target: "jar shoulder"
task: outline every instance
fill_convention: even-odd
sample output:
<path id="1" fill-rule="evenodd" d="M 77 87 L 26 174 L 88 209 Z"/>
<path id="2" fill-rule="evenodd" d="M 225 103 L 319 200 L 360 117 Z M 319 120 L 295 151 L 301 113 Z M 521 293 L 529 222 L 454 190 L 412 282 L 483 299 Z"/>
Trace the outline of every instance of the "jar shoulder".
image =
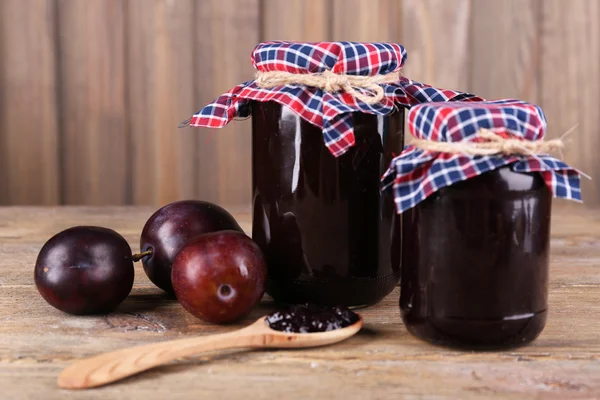
<path id="1" fill-rule="evenodd" d="M 525 173 L 513 171 L 511 164 L 503 167 L 487 172 L 479 176 L 460 182 L 454 184 L 439 191 L 440 195 L 456 195 L 467 194 L 475 196 L 480 195 L 501 196 L 504 194 L 517 194 L 523 192 L 541 192 L 548 191 L 547 187 L 542 177 L 539 173 Z"/>

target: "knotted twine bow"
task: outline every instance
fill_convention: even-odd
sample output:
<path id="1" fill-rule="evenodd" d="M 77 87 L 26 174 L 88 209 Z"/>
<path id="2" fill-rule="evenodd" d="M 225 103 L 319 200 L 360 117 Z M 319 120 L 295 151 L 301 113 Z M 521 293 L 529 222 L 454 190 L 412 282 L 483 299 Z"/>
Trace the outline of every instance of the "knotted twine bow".
<path id="1" fill-rule="evenodd" d="M 413 139 L 411 144 L 418 148 L 423 150 L 456 154 L 466 154 L 476 156 L 487 156 L 499 154 L 508 155 L 526 155 L 547 154 L 554 151 L 561 151 L 564 147 L 564 142 L 560 139 L 531 141 L 509 138 L 505 138 L 488 129 L 480 128 L 477 133 L 477 137 L 486 140 L 481 142 L 466 141 L 456 142 L 440 142 L 421 139 Z"/>
<path id="2" fill-rule="evenodd" d="M 319 88 L 329 93 L 343 91 L 348 93 L 357 99 L 367 104 L 373 105 L 379 103 L 383 98 L 385 94 L 383 88 L 379 85 L 389 83 L 397 83 L 400 79 L 400 75 L 399 71 L 384 74 L 368 76 L 356 75 L 336 74 L 328 69 L 321 73 L 305 74 L 298 74 L 281 71 L 277 71 L 257 72 L 255 79 L 256 84 L 262 88 L 271 88 L 291 84 L 310 86 Z M 356 89 L 366 89 L 369 93 L 364 93 Z"/>

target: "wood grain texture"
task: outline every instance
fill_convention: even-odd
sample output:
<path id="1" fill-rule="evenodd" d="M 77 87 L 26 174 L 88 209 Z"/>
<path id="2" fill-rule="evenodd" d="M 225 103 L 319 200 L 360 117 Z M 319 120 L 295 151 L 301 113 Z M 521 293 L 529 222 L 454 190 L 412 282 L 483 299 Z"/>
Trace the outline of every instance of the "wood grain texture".
<path id="1" fill-rule="evenodd" d="M 254 72 L 249 59 L 252 50 L 259 41 L 259 0 L 196 0 L 195 5 L 195 73 L 196 107 L 188 116 L 233 87 L 253 78 Z M 250 121 L 234 121 L 225 127 L 218 130 L 199 128 L 191 128 L 198 137 L 198 168 L 196 172 L 197 196 L 203 200 L 242 205 L 250 204 L 251 194 L 251 128 Z"/>
<path id="2" fill-rule="evenodd" d="M 0 83 L 0 160 L 0 204 L 58 204 L 60 200 L 59 188 L 60 181 L 56 92 L 58 88 L 56 77 L 56 45 L 55 2 L 51 0 L 8 0 L 0 2 Z"/>
<path id="3" fill-rule="evenodd" d="M 33 285 L 31 274 L 37 253 L 46 239 L 61 229 L 78 224 L 103 225 L 120 231 L 137 250 L 137 235 L 153 208 L 114 207 L 22 208 L 0 208 L 0 378 L 0 385 L 6 398 L 38 399 L 42 392 L 45 399 L 98 399 L 163 398 L 276 399 L 338 398 L 343 399 L 414 398 L 459 399 L 484 398 L 520 399 L 524 398 L 591 399 L 600 397 L 600 300 L 600 210 L 587 211 L 583 206 L 566 211 L 558 206 L 553 210 L 549 307 L 549 322 L 540 337 L 530 345 L 508 351 L 468 352 L 429 345 L 408 334 L 400 321 L 397 290 L 377 305 L 359 310 L 365 321 L 365 328 L 356 336 L 336 345 L 315 349 L 248 352 L 244 351 L 198 357 L 154 370 L 113 385 L 84 392 L 66 392 L 56 389 L 56 379 L 60 371 L 75 359 L 130 346 L 232 331 L 252 322 L 274 308 L 268 297 L 242 322 L 227 326 L 206 324 L 187 313 L 173 300 L 151 285 L 138 263 L 134 291 L 116 312 L 105 316 L 87 317 L 70 316 L 53 309 L 43 301 Z M 245 231 L 250 232 L 250 213 L 231 208 Z"/>
<path id="4" fill-rule="evenodd" d="M 124 2 L 117 0 L 95 1 L 81 1 L 59 0 L 58 5 L 59 58 L 61 90 L 60 95 L 60 115 L 63 138 L 63 194 L 65 202 L 71 204 L 128 204 L 131 198 L 130 170 L 128 157 L 130 141 L 128 136 L 125 91 Z"/>
<path id="5" fill-rule="evenodd" d="M 489 98 L 518 97 L 542 105 L 549 121 L 549 137 L 558 137 L 578 123 L 578 129 L 571 136 L 565 160 L 596 178 L 600 171 L 597 101 L 599 92 L 600 22 L 597 0 L 501 0 L 105 0 L 1 0 L 0 9 L 0 204 L 162 204 L 180 198 L 198 198 L 228 204 L 248 205 L 251 199 L 250 121 L 237 121 L 220 130 L 177 129 L 177 125 L 228 89 L 253 77 L 249 56 L 253 47 L 262 40 L 318 41 L 323 40 L 388 41 L 405 44 L 409 58 L 403 72 L 409 78 L 441 87 L 473 92 Z M 592 206 L 600 204 L 600 186 L 595 181 L 583 183 L 585 203 Z"/>
<path id="6" fill-rule="evenodd" d="M 289 0 L 285 1 L 275 0 L 262 0 L 262 36 L 261 41 L 280 40 L 305 41 L 326 41 L 331 40 L 332 26 L 330 23 L 332 17 L 331 12 L 331 8 L 332 4 L 331 0 Z"/>
<path id="7" fill-rule="evenodd" d="M 590 204 L 597 204 L 600 200 L 600 157 L 596 154 L 600 148 L 600 114 L 598 110 L 598 100 L 600 96 L 600 70 L 598 66 L 600 59 L 600 3 L 594 0 L 573 1 L 567 8 L 560 0 L 543 1 L 541 93 L 541 104 L 548 118 L 549 137 L 558 138 L 577 124 L 577 128 L 568 138 L 568 144 L 564 154 L 567 162 L 593 176 L 593 181 L 582 180 L 584 200 Z"/>
<path id="8" fill-rule="evenodd" d="M 408 60 L 402 73 L 411 79 L 430 84 L 436 87 L 466 91 L 468 86 L 470 53 L 469 40 L 471 13 L 471 0 L 404 0 L 402 43 L 408 52 Z"/>
<path id="9" fill-rule="evenodd" d="M 543 1 L 535 0 L 507 0 L 490 2 L 483 0 L 472 0 L 471 59 L 471 78 L 469 90 L 489 99 L 516 98 L 537 103 L 541 62 L 541 43 L 540 30 L 542 21 L 540 8 Z"/>
<path id="10" fill-rule="evenodd" d="M 368 1 L 356 0 L 333 0 L 333 16 L 332 20 L 333 24 L 333 40 L 356 41 L 380 41 L 401 42 L 403 14 L 402 7 L 403 1 L 399 0 L 372 0 Z"/>
<path id="11" fill-rule="evenodd" d="M 165 204 L 181 198 L 193 198 L 195 193 L 197 162 L 196 148 L 197 136 L 190 130 L 177 129 L 180 122 L 188 118 L 187 114 L 197 106 L 194 102 L 194 31 L 193 2 L 189 0 L 170 1 L 158 0 L 128 0 L 126 9 L 127 67 L 128 120 L 131 131 L 131 150 L 128 156 L 131 160 L 133 204 Z"/>

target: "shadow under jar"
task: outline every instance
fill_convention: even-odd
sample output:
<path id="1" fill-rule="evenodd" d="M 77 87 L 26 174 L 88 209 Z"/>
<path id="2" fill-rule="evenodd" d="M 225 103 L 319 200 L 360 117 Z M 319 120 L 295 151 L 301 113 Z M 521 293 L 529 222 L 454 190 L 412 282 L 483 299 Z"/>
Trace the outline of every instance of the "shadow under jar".
<path id="1" fill-rule="evenodd" d="M 539 174 L 515 173 L 507 166 L 442 189 L 403 214 L 403 248 L 400 307 L 403 320 L 408 330 L 418 337 L 439 344 L 471 348 L 498 348 L 522 345 L 535 339 L 544 328 L 547 314 L 549 243 L 552 195 Z"/>
<path id="2" fill-rule="evenodd" d="M 400 217 L 395 213 L 393 196 L 380 191 L 380 178 L 394 156 L 402 151 L 404 136 L 404 110 L 400 109 L 387 116 L 353 113 L 355 145 L 343 155 L 335 158 L 325 145 L 322 130 L 304 120 L 287 107 L 274 102 L 252 102 L 253 146 L 253 238 L 264 251 L 268 266 L 267 292 L 279 303 L 310 303 L 326 305 L 361 306 L 375 304 L 393 290 L 400 277 Z"/>

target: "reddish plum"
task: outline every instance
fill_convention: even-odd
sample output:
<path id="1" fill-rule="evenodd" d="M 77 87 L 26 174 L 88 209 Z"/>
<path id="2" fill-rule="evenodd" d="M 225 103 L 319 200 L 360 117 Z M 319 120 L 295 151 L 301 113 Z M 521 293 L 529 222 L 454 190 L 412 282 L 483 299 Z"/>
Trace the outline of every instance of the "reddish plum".
<path id="1" fill-rule="evenodd" d="M 189 239 L 202 234 L 226 230 L 243 231 L 232 215 L 223 208 L 209 202 L 190 200 L 185 200 L 172 203 L 165 206 L 156 211 L 147 221 L 141 234 L 140 247 L 142 254 L 149 254 L 141 258 L 145 272 L 151 281 L 157 286 L 167 292 L 173 293 L 173 288 L 171 280 L 171 270 L 174 259 L 180 249 Z"/>
<path id="2" fill-rule="evenodd" d="M 183 246 L 174 261 L 172 271 L 172 282 L 178 300 L 185 309 L 194 315 L 206 321 L 214 323 L 229 323 L 246 316 L 261 299 L 265 289 L 267 270 L 264 256 L 257 244 L 244 234 L 236 231 L 222 231 L 196 237 Z"/>
<path id="3" fill-rule="evenodd" d="M 126 240 L 116 232 L 107 228 L 88 226 L 78 226 L 63 231 L 50 238 L 41 249 L 35 265 L 34 278 L 37 289 L 45 300 L 55 308 L 71 314 L 94 314 L 111 312 L 126 298 L 131 291 L 134 279 L 134 270 L 131 249 Z"/>

